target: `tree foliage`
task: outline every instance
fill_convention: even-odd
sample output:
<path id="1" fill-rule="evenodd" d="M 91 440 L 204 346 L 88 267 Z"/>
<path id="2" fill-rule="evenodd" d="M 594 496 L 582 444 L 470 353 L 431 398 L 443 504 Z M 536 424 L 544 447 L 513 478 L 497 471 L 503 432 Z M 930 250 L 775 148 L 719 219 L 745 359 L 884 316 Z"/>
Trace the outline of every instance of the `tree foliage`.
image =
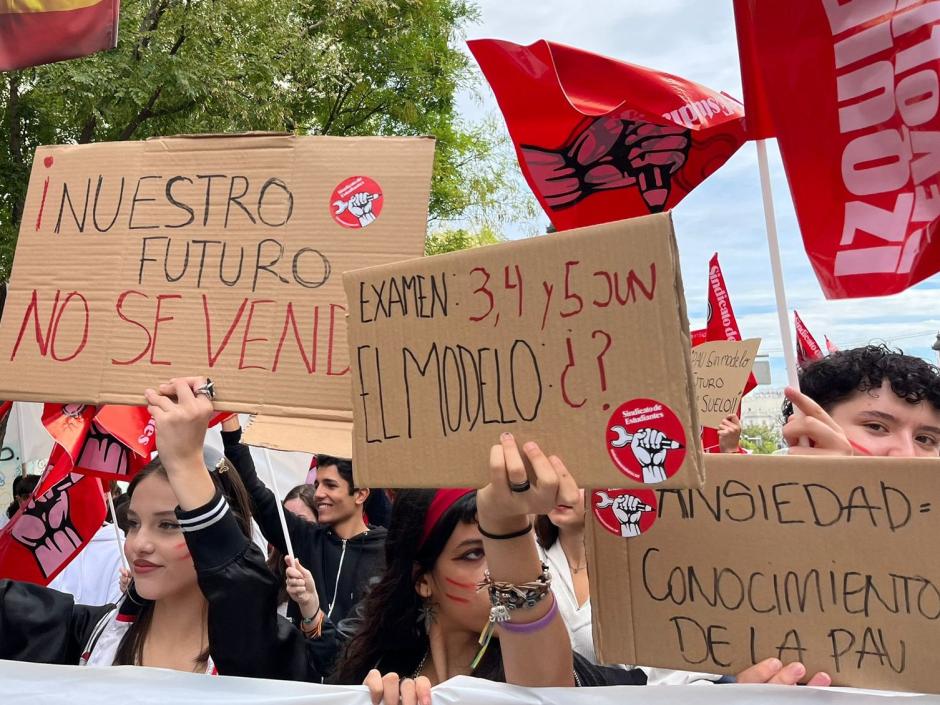
<path id="1" fill-rule="evenodd" d="M 167 134 L 269 130 L 328 135 L 434 135 L 438 139 L 430 208 L 431 222 L 452 221 L 492 202 L 515 167 L 485 165 L 498 142 L 490 125 L 468 126 L 459 121 L 454 95 L 477 80 L 468 56 L 459 49 L 463 28 L 478 15 L 470 0 L 149 0 L 123 0 L 119 48 L 82 59 L 0 75 L 0 281 L 8 273 L 34 149 L 42 144 L 138 139 Z"/>
<path id="2" fill-rule="evenodd" d="M 771 426 L 764 424 L 751 424 L 743 426 L 740 441 L 740 446 L 757 454 L 770 454 L 781 448 L 782 440 L 779 431 Z"/>

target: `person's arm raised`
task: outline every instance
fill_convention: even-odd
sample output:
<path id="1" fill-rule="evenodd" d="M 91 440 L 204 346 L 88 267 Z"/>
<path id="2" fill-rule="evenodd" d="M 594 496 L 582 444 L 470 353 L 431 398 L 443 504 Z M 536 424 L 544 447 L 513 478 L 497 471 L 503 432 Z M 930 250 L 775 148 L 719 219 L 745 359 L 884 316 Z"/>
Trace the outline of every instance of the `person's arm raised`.
<path id="1" fill-rule="evenodd" d="M 559 458 L 546 456 L 535 442 L 525 443 L 521 453 L 511 434 L 503 433 L 499 444 L 492 447 L 490 457 L 491 481 L 477 495 L 477 513 L 490 577 L 493 582 L 515 585 L 538 582 L 543 572 L 531 526 L 530 515 L 548 514 L 557 504 L 559 492 L 575 482 Z M 514 609 L 510 613 L 511 619 L 498 629 L 506 683 L 531 687 L 574 686 L 572 650 L 566 628 L 554 602 L 551 590 L 533 605 Z M 536 649 L 539 655 L 537 659 L 531 658 Z"/>
<path id="2" fill-rule="evenodd" d="M 207 379 L 198 377 L 173 379 L 156 389 L 146 389 L 145 394 L 148 404 L 148 410 L 156 424 L 157 448 L 159 457 L 165 468 L 171 485 L 181 509 L 185 511 L 196 509 L 211 501 L 215 495 L 215 486 L 204 463 L 203 448 L 208 423 L 214 413 L 213 403 L 207 394 L 196 392 L 207 384 Z"/>

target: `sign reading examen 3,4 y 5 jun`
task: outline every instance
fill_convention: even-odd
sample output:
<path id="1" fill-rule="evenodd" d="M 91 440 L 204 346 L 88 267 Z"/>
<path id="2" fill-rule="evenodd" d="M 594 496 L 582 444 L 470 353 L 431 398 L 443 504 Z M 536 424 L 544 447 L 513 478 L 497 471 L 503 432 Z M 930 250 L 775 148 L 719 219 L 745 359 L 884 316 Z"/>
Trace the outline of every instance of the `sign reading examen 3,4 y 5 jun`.
<path id="1" fill-rule="evenodd" d="M 36 153 L 0 335 L 0 399 L 129 404 L 143 403 L 143 389 L 171 376 L 208 375 L 216 382 L 219 409 L 294 417 L 351 419 L 345 299 L 339 275 L 345 270 L 406 259 L 422 254 L 433 149 L 432 139 L 295 137 L 280 135 L 161 138 L 148 141 L 39 148 Z"/>
<path id="2" fill-rule="evenodd" d="M 695 415 L 687 327 L 674 236 L 668 215 L 658 215 L 347 273 L 343 277 L 350 308 L 348 321 L 356 424 L 354 440 L 358 482 L 366 486 L 469 486 L 487 482 L 489 449 L 502 431 L 511 431 L 520 441 L 533 440 L 571 464 L 571 470 L 585 487 L 615 487 L 662 483 L 671 487 L 700 485 L 702 464 Z"/>

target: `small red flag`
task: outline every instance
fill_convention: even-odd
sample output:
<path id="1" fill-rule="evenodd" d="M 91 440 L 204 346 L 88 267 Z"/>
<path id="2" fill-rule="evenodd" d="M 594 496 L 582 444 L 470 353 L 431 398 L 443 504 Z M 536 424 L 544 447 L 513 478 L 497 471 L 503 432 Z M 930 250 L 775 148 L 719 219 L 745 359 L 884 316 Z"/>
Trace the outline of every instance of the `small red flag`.
<path id="1" fill-rule="evenodd" d="M 824 356 L 822 351 L 816 340 L 805 326 L 798 313 L 794 309 L 794 318 L 796 337 L 796 344 L 797 364 L 801 367 L 808 363 L 821 358 Z"/>
<path id="2" fill-rule="evenodd" d="M 499 40 L 474 40 L 467 43 L 493 89 L 512 138 L 523 174 L 556 229 L 561 230 L 619 220 L 669 209 L 731 157 L 744 141 L 743 110 L 739 101 L 679 77 L 542 40 L 526 47 Z"/>
<path id="3" fill-rule="evenodd" d="M 839 348 L 827 337 L 829 336 L 824 336 L 825 341 L 828 354 L 831 354 L 839 351 Z"/>
<path id="4" fill-rule="evenodd" d="M 115 47 L 117 43 L 120 0 L 8 0 L 0 3 L 0 71 L 9 71 L 83 56 Z"/>
<path id="5" fill-rule="evenodd" d="M 940 128 L 940 98 L 937 79 L 940 57 L 935 48 L 940 6 L 935 2 L 870 0 L 796 2 L 738 1 L 736 8 L 750 10 L 750 22 L 743 26 L 744 14 L 737 14 L 740 42 L 753 47 L 753 59 L 742 52 L 742 68 L 761 77 L 806 250 L 827 298 L 869 297 L 898 293 L 940 271 L 940 166 L 936 139 Z"/>

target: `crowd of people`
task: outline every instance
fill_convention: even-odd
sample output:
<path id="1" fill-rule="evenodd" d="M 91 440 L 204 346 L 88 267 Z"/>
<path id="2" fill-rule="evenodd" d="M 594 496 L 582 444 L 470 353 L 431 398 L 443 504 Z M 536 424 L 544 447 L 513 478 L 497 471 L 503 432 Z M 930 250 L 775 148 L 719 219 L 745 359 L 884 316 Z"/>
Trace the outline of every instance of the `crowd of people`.
<path id="1" fill-rule="evenodd" d="M 314 483 L 294 488 L 281 500 L 259 479 L 236 416 L 223 422 L 224 461 L 208 469 L 203 450 L 207 424 L 216 411 L 205 378 L 176 379 L 144 392 L 157 430 L 157 455 L 118 499 L 114 518 L 125 532 L 124 551 L 129 569 L 122 578 L 117 548 L 101 538 L 113 561 L 51 587 L 0 579 L 0 658 L 60 664 L 153 666 L 210 674 L 368 685 L 375 703 L 429 705 L 432 686 L 460 674 L 531 687 L 727 683 L 830 684 L 827 673 L 808 674 L 804 665 L 769 658 L 733 677 L 597 662 L 592 637 L 589 575 L 585 549 L 585 498 L 577 482 L 578 468 L 543 452 L 536 441 L 503 432 L 480 462 L 489 465 L 489 483 L 481 489 L 385 490 L 359 487 L 351 460 L 319 455 Z M 940 454 L 940 370 L 924 361 L 876 345 L 833 353 L 802 369 L 800 389 L 787 388 L 784 432 L 789 454 L 936 457 Z M 731 417 L 720 431 L 721 452 L 737 452 L 740 421 Z M 34 480 L 23 480 L 14 488 L 15 504 L 28 500 Z M 270 546 L 267 557 L 252 540 L 252 518 Z M 282 503 L 292 553 L 282 530 L 278 502 Z M 100 534 L 115 536 L 109 523 Z"/>

